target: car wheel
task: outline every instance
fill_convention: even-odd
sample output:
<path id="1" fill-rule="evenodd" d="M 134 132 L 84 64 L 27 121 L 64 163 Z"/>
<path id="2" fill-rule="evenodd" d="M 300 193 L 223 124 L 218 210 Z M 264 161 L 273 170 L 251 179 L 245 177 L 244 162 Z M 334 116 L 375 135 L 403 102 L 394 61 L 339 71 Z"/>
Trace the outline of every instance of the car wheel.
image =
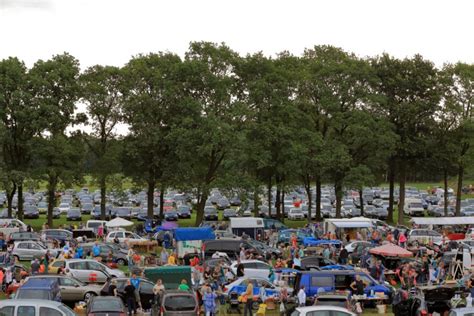
<path id="1" fill-rule="evenodd" d="M 92 297 L 97 296 L 96 293 L 91 292 L 87 292 L 84 296 L 84 300 L 86 303 L 89 302 L 89 301 Z"/>
<path id="2" fill-rule="evenodd" d="M 124 267 L 127 263 L 125 259 L 118 259 L 117 262 L 118 265 L 123 265 Z"/>

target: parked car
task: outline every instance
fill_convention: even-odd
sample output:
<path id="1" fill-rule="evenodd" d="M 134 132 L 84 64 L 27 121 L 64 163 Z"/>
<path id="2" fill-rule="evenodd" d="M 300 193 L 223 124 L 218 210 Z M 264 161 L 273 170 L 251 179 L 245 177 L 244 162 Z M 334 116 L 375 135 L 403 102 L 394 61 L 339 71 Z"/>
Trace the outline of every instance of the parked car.
<path id="1" fill-rule="evenodd" d="M 302 208 L 291 208 L 288 213 L 288 219 L 291 220 L 304 220 L 305 217 L 303 211 L 300 209 Z"/>
<path id="2" fill-rule="evenodd" d="M 247 285 L 246 285 L 245 281 L 250 281 L 253 285 L 254 295 L 258 296 L 262 287 L 265 289 L 266 296 L 278 296 L 281 290 L 281 287 L 275 285 L 269 282 L 267 278 L 241 277 L 225 286 L 223 290 L 223 295 L 228 296 L 230 292 L 235 292 L 240 295 L 244 293 L 246 290 Z M 293 293 L 293 289 L 288 287 L 288 294 L 291 296 Z"/>
<path id="3" fill-rule="evenodd" d="M 173 209 L 174 210 L 171 210 L 164 212 L 164 219 L 167 221 L 178 221 L 179 216 L 177 211 Z"/>
<path id="4" fill-rule="evenodd" d="M 38 203 L 37 208 L 40 214 L 46 214 L 47 212 L 48 207 L 48 203 L 44 201 L 42 201 Z"/>
<path id="5" fill-rule="evenodd" d="M 318 293 L 314 300 L 314 306 L 334 306 L 344 308 L 349 310 L 351 307 L 350 296 L 349 294 L 345 294 L 323 293 Z"/>
<path id="6" fill-rule="evenodd" d="M 238 213 L 237 213 L 236 209 L 228 208 L 223 210 L 223 219 L 226 220 L 230 219 L 232 217 L 238 217 Z"/>
<path id="7" fill-rule="evenodd" d="M 65 241 L 69 241 L 73 239 L 73 235 L 70 231 L 62 229 L 47 229 L 41 231 L 41 236 L 42 240 L 52 240 Z"/>
<path id="8" fill-rule="evenodd" d="M 15 233 L 10 234 L 10 240 L 15 241 L 39 241 L 41 240 L 41 236 L 37 233 L 33 232 L 13 232 Z"/>
<path id="9" fill-rule="evenodd" d="M 65 259 L 60 260 L 55 260 L 50 266 L 57 269 L 62 266 L 67 275 L 74 277 L 79 280 L 86 283 L 105 283 L 108 278 L 113 277 L 125 277 L 125 274 L 121 270 L 117 269 L 112 269 L 105 265 L 92 259 Z M 54 273 L 52 268 L 51 273 Z"/>
<path id="10" fill-rule="evenodd" d="M 114 232 L 109 232 L 106 238 L 106 242 L 110 242 L 110 243 L 114 242 L 115 237 L 117 237 L 120 243 L 123 243 L 130 239 L 139 240 L 146 240 L 146 239 L 140 236 L 135 233 L 127 231 L 112 231 Z"/>
<path id="11" fill-rule="evenodd" d="M 199 312 L 199 305 L 197 301 L 196 297 L 193 293 L 181 291 L 165 291 L 161 298 L 161 316 L 196 316 Z M 159 315 L 156 313 L 151 313 L 154 315 Z"/>
<path id="12" fill-rule="evenodd" d="M 58 207 L 62 214 L 63 213 L 67 213 L 67 212 L 70 208 L 70 206 L 71 208 L 70 203 L 60 203 L 59 207 Z"/>
<path id="13" fill-rule="evenodd" d="M 40 259 L 40 258 L 44 256 L 48 250 L 52 257 L 56 257 L 58 253 L 56 249 L 49 249 L 39 242 L 35 241 L 18 241 L 14 243 L 12 254 L 14 257 L 21 261 L 26 260 L 32 260 L 36 258 Z"/>
<path id="14" fill-rule="evenodd" d="M 366 241 L 353 241 L 355 242 L 351 242 L 345 246 L 345 248 L 348 252 L 349 253 L 353 253 L 356 248 L 360 245 L 362 245 L 362 247 L 367 247 L 371 245 L 371 243 Z"/>
<path id="15" fill-rule="evenodd" d="M 253 277 L 261 278 L 267 280 L 268 280 L 270 269 L 271 267 L 265 262 L 257 260 L 242 260 L 241 263 L 244 267 L 244 276 L 248 278 Z M 234 262 L 231 266 L 231 270 L 232 270 L 234 274 L 237 274 L 237 267 L 238 263 Z"/>
<path id="16" fill-rule="evenodd" d="M 45 315 L 50 316 L 76 316 L 73 310 L 64 304 L 60 302 L 40 299 L 30 299 L 26 300 L 22 299 L 10 299 L 6 300 L 0 300 L 0 314 L 4 315 L 13 316 L 41 316 Z"/>
<path id="17" fill-rule="evenodd" d="M 301 263 L 301 269 L 304 270 L 317 269 L 321 267 L 333 265 L 337 264 L 336 263 L 336 262 L 330 259 L 325 258 L 322 256 L 314 255 L 316 256 L 307 256 L 300 259 Z"/>
<path id="18" fill-rule="evenodd" d="M 119 247 L 115 247 L 115 244 L 111 243 L 99 243 L 100 249 L 100 256 L 104 258 L 108 257 L 109 253 L 112 253 L 113 258 L 114 262 L 115 262 L 120 265 L 126 265 L 128 264 L 127 255 L 127 250 Z M 86 243 L 82 244 L 83 249 L 85 254 L 86 253 L 90 251 L 92 252 L 92 249 L 95 243 L 90 242 L 92 243 Z"/>
<path id="19" fill-rule="evenodd" d="M 87 302 L 94 296 L 99 296 L 101 287 L 99 285 L 91 284 L 87 284 L 76 279 L 70 276 L 57 274 L 55 275 L 39 275 L 31 276 L 27 278 L 27 282 L 30 280 L 42 279 L 43 280 L 56 280 L 59 285 L 61 297 L 61 301 L 74 302 L 81 301 L 83 300 Z"/>
<path id="20" fill-rule="evenodd" d="M 154 297 L 153 288 L 155 284 L 149 280 L 141 278 L 139 287 L 138 292 L 139 290 L 140 299 L 143 309 L 147 310 L 151 309 Z M 124 289 L 127 284 L 127 282 L 131 278 L 116 278 L 116 283 L 117 291 L 120 297 L 124 300 L 124 293 L 125 295 Z M 100 290 L 101 296 L 108 296 L 109 290 L 110 282 L 106 282 Z"/>
<path id="21" fill-rule="evenodd" d="M 328 315 L 333 316 L 358 316 L 352 312 L 345 308 L 334 306 L 306 306 L 304 307 L 297 307 L 291 316 L 320 316 L 318 315 L 324 316 Z"/>
<path id="22" fill-rule="evenodd" d="M 81 207 L 80 210 L 82 214 L 91 214 L 91 213 L 94 208 L 94 204 L 92 203 L 81 203 Z"/>
<path id="23" fill-rule="evenodd" d="M 414 202 L 407 202 L 404 209 L 404 213 L 411 216 L 423 216 L 424 214 L 424 208 L 422 203 L 421 200 L 420 201 Z"/>
<path id="24" fill-rule="evenodd" d="M 98 315 L 117 316 L 121 316 L 126 315 L 126 310 L 124 305 L 121 299 L 117 297 L 111 296 L 102 296 L 98 297 L 94 297 L 88 302 L 87 308 L 86 315 Z"/>
<path id="25" fill-rule="evenodd" d="M 255 255 L 256 256 L 265 256 L 259 249 L 252 245 L 249 241 L 245 241 L 240 239 L 217 239 L 203 242 L 203 248 L 205 252 L 205 258 L 210 258 L 214 253 L 219 252 L 225 253 L 230 259 L 237 258 L 242 247 L 244 247 L 246 251 Z"/>
<path id="26" fill-rule="evenodd" d="M 39 217 L 39 212 L 37 207 L 33 205 L 25 205 L 24 210 L 24 218 L 31 219 L 38 219 Z"/>
<path id="27" fill-rule="evenodd" d="M 82 221 L 82 214 L 80 209 L 78 208 L 70 208 L 67 212 L 67 220 L 72 221 Z"/>
<path id="28" fill-rule="evenodd" d="M 113 217 L 119 217 L 129 220 L 133 219 L 132 218 L 132 209 L 129 207 L 118 207 L 113 210 Z"/>
<path id="29" fill-rule="evenodd" d="M 414 229 L 409 232 L 408 237 L 408 242 L 416 242 L 416 243 L 425 245 L 430 243 L 431 242 L 435 243 L 433 244 L 441 245 L 443 241 L 443 236 L 439 233 L 437 231 L 425 229 Z"/>
<path id="30" fill-rule="evenodd" d="M 462 308 L 457 308 L 451 309 L 451 310 L 448 316 L 469 316 L 474 315 L 474 307 L 466 307 Z"/>
<path id="31" fill-rule="evenodd" d="M 191 207 L 187 205 L 179 205 L 177 209 L 178 217 L 181 218 L 191 218 Z"/>
<path id="32" fill-rule="evenodd" d="M 204 220 L 218 220 L 218 213 L 216 208 L 212 206 L 206 206 L 204 209 Z"/>
<path id="33" fill-rule="evenodd" d="M 23 300 L 37 299 L 48 300 L 60 302 L 62 301 L 61 294 L 59 284 L 57 279 L 30 279 L 25 282 L 16 292 L 14 298 L 17 299 L 25 299 Z"/>

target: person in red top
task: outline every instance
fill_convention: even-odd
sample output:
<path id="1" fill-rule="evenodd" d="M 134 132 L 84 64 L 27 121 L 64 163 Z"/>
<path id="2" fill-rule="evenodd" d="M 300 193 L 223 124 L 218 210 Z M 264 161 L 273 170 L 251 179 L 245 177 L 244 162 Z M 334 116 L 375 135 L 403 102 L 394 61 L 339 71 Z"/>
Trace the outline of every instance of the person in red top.
<path id="1" fill-rule="evenodd" d="M 199 258 L 197 256 L 193 257 L 190 261 L 190 265 L 194 267 L 194 266 L 198 266 L 199 264 Z"/>
<path id="2" fill-rule="evenodd" d="M 291 237 L 291 241 L 292 245 L 293 248 L 297 248 L 297 239 L 296 234 L 293 233 Z"/>

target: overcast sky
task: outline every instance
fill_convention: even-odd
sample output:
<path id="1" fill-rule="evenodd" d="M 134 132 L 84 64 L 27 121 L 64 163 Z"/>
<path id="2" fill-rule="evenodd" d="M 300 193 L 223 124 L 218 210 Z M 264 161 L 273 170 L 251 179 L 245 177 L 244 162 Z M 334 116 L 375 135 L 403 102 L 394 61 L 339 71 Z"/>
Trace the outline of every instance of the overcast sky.
<path id="1" fill-rule="evenodd" d="M 38 59 L 49 59 L 52 55 L 67 51 L 79 59 L 83 68 L 96 64 L 124 65 L 133 54 L 161 51 L 171 51 L 183 55 L 190 41 L 201 41 L 225 42 L 232 48 L 242 54 L 260 51 L 270 55 L 285 49 L 298 55 L 307 47 L 323 44 L 335 45 L 361 56 L 374 55 L 386 52 L 401 58 L 419 53 L 441 66 L 445 62 L 463 61 L 474 64 L 474 1 L 468 0 L 431 1 L 413 0 L 310 0 L 306 1 L 254 0 L 167 0 L 0 0 L 0 57 L 17 56 L 30 66 Z"/>

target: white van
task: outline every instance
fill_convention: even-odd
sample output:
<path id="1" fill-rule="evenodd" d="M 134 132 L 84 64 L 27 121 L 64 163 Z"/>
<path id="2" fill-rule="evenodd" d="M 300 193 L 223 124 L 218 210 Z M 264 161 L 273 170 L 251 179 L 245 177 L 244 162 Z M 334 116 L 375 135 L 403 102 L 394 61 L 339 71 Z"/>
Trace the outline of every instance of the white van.
<path id="1" fill-rule="evenodd" d="M 104 233 L 105 235 L 106 224 L 108 223 L 107 221 L 99 220 L 88 220 L 86 223 L 86 229 L 90 229 L 94 231 L 97 235 L 98 226 L 99 227 L 102 225 L 104 228 Z"/>

